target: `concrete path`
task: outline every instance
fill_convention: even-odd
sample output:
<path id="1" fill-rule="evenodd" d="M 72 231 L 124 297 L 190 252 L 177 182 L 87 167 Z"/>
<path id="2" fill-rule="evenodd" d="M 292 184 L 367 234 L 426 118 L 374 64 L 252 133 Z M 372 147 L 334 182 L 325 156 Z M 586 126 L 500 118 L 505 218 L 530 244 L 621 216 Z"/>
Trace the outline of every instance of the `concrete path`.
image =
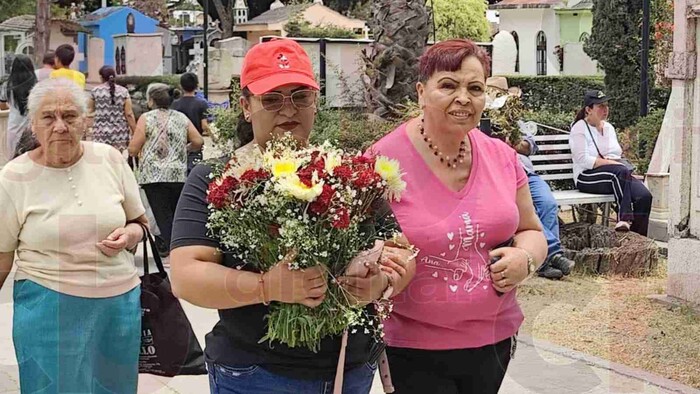
<path id="1" fill-rule="evenodd" d="M 500 392 L 504 394 L 518 394 L 539 393 L 543 394 L 616 393 L 700 393 L 699 391 L 642 371 L 633 369 L 526 337 L 521 337 L 515 359 L 511 364 L 505 381 Z M 12 319 L 12 273 L 8 281 L 0 292 L 0 394 L 19 394 L 19 380 L 11 333 Z M 138 392 L 144 394 L 158 393 L 204 394 L 209 393 L 207 376 L 166 378 L 155 377 L 150 375 L 141 375 Z M 192 323 L 200 342 L 204 344 L 204 335 L 211 329 L 218 319 L 216 311 L 199 308 L 183 302 L 184 307 Z M 378 394 L 383 392 L 377 378 L 371 393 Z"/>

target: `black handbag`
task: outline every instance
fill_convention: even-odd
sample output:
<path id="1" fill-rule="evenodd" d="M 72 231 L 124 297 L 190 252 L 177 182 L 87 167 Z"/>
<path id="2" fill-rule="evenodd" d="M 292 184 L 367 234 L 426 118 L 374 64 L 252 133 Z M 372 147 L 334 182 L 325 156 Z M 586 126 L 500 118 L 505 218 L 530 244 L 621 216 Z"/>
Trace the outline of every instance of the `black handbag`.
<path id="1" fill-rule="evenodd" d="M 609 159 L 607 160 L 612 160 L 620 163 L 623 165 L 632 172 L 636 171 L 636 166 L 629 161 L 629 160 L 625 158 L 622 158 L 618 159 Z M 588 124 L 585 120 L 584 120 L 590 136 L 591 136 L 592 140 L 600 158 L 605 159 L 605 158 L 601 153 L 598 147 L 594 137 Z"/>
<path id="2" fill-rule="evenodd" d="M 178 299 L 173 295 L 168 277 L 156 248 L 153 236 L 145 226 L 141 225 L 145 234 L 143 242 L 144 274 L 141 279 L 142 336 L 139 363 L 139 373 L 144 373 L 168 377 L 180 375 L 200 375 L 207 374 L 203 352 L 189 321 Z M 148 245 L 149 243 L 159 272 L 149 273 Z"/>

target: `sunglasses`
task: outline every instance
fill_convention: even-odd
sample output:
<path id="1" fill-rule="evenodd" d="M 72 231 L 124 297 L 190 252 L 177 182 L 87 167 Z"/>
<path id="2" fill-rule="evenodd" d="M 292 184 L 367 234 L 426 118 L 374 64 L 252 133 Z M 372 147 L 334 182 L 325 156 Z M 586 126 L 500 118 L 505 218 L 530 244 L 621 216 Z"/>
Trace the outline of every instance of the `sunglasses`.
<path id="1" fill-rule="evenodd" d="M 264 109 L 271 112 L 279 111 L 284 105 L 286 100 L 289 99 L 294 107 L 300 110 L 309 108 L 315 105 L 317 96 L 317 92 L 314 90 L 299 90 L 288 96 L 281 93 L 275 92 L 266 93 L 261 95 L 255 96 L 259 98 Z"/>

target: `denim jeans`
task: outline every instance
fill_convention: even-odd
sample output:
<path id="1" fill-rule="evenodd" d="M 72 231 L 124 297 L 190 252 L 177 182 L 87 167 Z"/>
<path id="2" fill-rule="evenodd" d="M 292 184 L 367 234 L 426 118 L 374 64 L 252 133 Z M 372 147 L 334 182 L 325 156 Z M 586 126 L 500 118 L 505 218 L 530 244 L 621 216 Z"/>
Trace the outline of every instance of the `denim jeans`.
<path id="1" fill-rule="evenodd" d="M 241 367 L 232 367 L 219 364 L 206 364 L 209 372 L 210 390 L 211 394 L 258 394 L 262 393 L 271 394 L 332 394 L 334 384 L 333 380 L 304 380 L 291 378 L 272 373 L 257 365 L 253 365 Z M 368 394 L 371 388 L 377 364 L 367 364 L 353 369 L 345 371 L 342 394 Z"/>
<path id="2" fill-rule="evenodd" d="M 559 235 L 558 205 L 548 184 L 537 174 L 532 173 L 528 175 L 529 187 L 537 215 L 543 226 L 544 234 L 546 238 L 548 246 L 548 258 L 561 252 L 561 247 Z"/>

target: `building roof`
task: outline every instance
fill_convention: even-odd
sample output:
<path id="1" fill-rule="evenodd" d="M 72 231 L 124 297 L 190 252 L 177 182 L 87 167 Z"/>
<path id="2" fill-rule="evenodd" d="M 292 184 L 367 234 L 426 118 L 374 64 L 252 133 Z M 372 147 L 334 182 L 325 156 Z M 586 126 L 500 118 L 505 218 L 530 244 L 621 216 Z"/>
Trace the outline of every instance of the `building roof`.
<path id="1" fill-rule="evenodd" d="M 0 30 L 5 31 L 28 31 L 33 29 L 35 25 L 36 21 L 36 16 L 32 15 L 20 15 L 6 20 L 0 24 Z"/>
<path id="2" fill-rule="evenodd" d="M 130 12 L 137 13 L 158 23 L 157 20 L 133 8 L 125 6 L 115 6 L 109 7 L 101 8 L 85 16 L 81 21 L 83 26 L 89 26 L 94 25 L 120 11 L 126 9 Z"/>
<path id="3" fill-rule="evenodd" d="M 313 4 L 299 4 L 297 5 L 289 5 L 279 8 L 273 10 L 269 10 L 258 16 L 246 22 L 237 24 L 240 25 L 267 24 L 271 24 L 283 22 L 291 18 L 295 14 L 303 11 Z"/>
<path id="4" fill-rule="evenodd" d="M 122 10 L 129 7 L 119 6 L 115 6 L 113 7 L 109 7 L 101 8 L 87 15 L 82 19 L 85 21 L 92 22 L 96 22 L 106 18 L 113 14 Z"/>
<path id="5" fill-rule="evenodd" d="M 581 0 L 581 1 L 574 5 L 570 7 L 567 7 L 567 9 L 575 10 L 588 9 L 592 9 L 593 7 L 593 0 Z"/>
<path id="6" fill-rule="evenodd" d="M 552 8 L 558 6 L 565 5 L 566 1 L 564 0 L 504 0 L 500 2 L 489 7 L 491 9 L 507 9 L 530 8 Z"/>
<path id="7" fill-rule="evenodd" d="M 36 15 L 21 15 L 6 20 L 0 24 L 0 31 L 18 31 L 27 32 L 34 31 L 36 22 Z M 71 20 L 53 18 L 50 23 L 59 25 L 62 30 L 66 33 L 89 32 L 89 31 L 85 29 L 78 23 Z"/>

